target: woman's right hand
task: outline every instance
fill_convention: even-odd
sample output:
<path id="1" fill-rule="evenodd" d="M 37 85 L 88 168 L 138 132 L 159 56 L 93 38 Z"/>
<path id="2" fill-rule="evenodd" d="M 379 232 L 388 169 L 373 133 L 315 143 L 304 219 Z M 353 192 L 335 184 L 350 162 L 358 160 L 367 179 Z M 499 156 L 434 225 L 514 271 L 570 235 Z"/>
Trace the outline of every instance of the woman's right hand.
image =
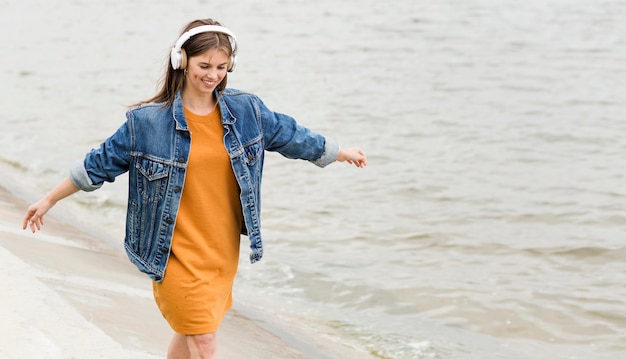
<path id="1" fill-rule="evenodd" d="M 28 207 L 25 216 L 23 220 L 23 229 L 25 230 L 29 227 L 34 234 L 36 230 L 40 230 L 44 224 L 44 216 L 54 204 L 47 198 L 49 197 L 45 197 Z"/>
<path id="2" fill-rule="evenodd" d="M 71 195 L 79 190 L 68 177 L 58 185 L 46 196 L 37 202 L 28 207 L 23 222 L 23 230 L 30 228 L 33 233 L 38 230 L 40 230 L 44 224 L 44 216 L 58 201 Z"/>

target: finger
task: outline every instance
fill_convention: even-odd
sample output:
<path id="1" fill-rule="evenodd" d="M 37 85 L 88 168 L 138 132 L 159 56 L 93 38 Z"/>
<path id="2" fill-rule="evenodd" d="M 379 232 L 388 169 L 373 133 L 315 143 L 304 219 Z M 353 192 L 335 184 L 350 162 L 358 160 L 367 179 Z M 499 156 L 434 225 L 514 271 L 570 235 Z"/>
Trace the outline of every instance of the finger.
<path id="1" fill-rule="evenodd" d="M 27 213 L 24 218 L 23 221 L 23 229 L 25 230 L 28 226 L 30 220 L 33 214 Z"/>
<path id="2" fill-rule="evenodd" d="M 40 222 L 42 221 L 42 218 L 37 216 L 36 214 L 32 214 L 34 215 L 30 216 L 28 225 L 33 233 L 37 232 L 36 231 L 36 230 L 40 230 L 41 228 Z"/>

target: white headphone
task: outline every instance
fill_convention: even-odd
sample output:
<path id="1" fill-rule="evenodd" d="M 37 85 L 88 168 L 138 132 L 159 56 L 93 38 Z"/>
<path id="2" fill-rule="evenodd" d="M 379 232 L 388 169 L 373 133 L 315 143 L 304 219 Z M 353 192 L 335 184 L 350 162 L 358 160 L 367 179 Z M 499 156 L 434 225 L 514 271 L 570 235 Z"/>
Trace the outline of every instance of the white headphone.
<path id="1" fill-rule="evenodd" d="M 182 46 L 191 37 L 200 33 L 207 32 L 216 32 L 228 35 L 231 45 L 232 53 L 228 70 L 228 72 L 232 72 L 236 64 L 237 48 L 237 40 L 233 33 L 228 29 L 224 27 L 216 25 L 204 25 L 195 27 L 184 33 L 180 37 L 176 42 L 175 45 L 171 50 L 171 54 L 170 56 L 172 68 L 175 70 L 186 68 L 186 54 Z"/>

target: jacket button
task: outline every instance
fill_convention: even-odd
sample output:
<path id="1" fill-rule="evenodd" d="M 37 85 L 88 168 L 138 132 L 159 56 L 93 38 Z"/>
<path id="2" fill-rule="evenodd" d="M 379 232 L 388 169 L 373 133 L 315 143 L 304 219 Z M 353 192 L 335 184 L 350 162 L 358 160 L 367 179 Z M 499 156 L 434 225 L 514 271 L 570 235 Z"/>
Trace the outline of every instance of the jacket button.
<path id="1" fill-rule="evenodd" d="M 179 164 L 180 163 L 184 163 L 185 161 L 185 159 L 181 157 L 181 158 L 178 159 Z"/>
<path id="2" fill-rule="evenodd" d="M 156 282 L 157 281 L 161 280 L 161 276 L 157 275 L 155 277 Z"/>
<path id="3" fill-rule="evenodd" d="M 166 223 L 171 224 L 173 223 L 173 220 L 171 218 L 167 218 L 166 221 Z"/>
<path id="4" fill-rule="evenodd" d="M 180 187 L 175 187 L 174 189 L 174 193 L 179 193 L 180 191 Z"/>
<path id="5" fill-rule="evenodd" d="M 163 254 L 167 254 L 168 252 L 167 247 L 166 249 L 165 247 L 161 249 L 161 253 Z"/>

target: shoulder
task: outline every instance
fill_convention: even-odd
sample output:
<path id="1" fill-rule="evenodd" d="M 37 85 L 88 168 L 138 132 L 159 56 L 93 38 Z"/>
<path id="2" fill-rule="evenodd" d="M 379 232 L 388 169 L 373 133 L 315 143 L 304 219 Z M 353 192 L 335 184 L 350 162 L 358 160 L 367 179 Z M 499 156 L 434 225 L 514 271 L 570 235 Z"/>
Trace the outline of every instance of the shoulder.
<path id="1" fill-rule="evenodd" d="M 153 102 L 148 103 L 144 103 L 132 106 L 128 108 L 126 113 L 128 119 L 139 119 L 146 120 L 153 119 L 157 118 L 160 113 L 165 114 L 169 113 L 168 109 L 172 106 L 161 103 Z"/>
<path id="2" fill-rule="evenodd" d="M 228 102 L 242 102 L 257 101 L 259 100 L 258 96 L 250 92 L 245 91 L 231 88 L 227 88 L 221 94 L 224 99 Z"/>

